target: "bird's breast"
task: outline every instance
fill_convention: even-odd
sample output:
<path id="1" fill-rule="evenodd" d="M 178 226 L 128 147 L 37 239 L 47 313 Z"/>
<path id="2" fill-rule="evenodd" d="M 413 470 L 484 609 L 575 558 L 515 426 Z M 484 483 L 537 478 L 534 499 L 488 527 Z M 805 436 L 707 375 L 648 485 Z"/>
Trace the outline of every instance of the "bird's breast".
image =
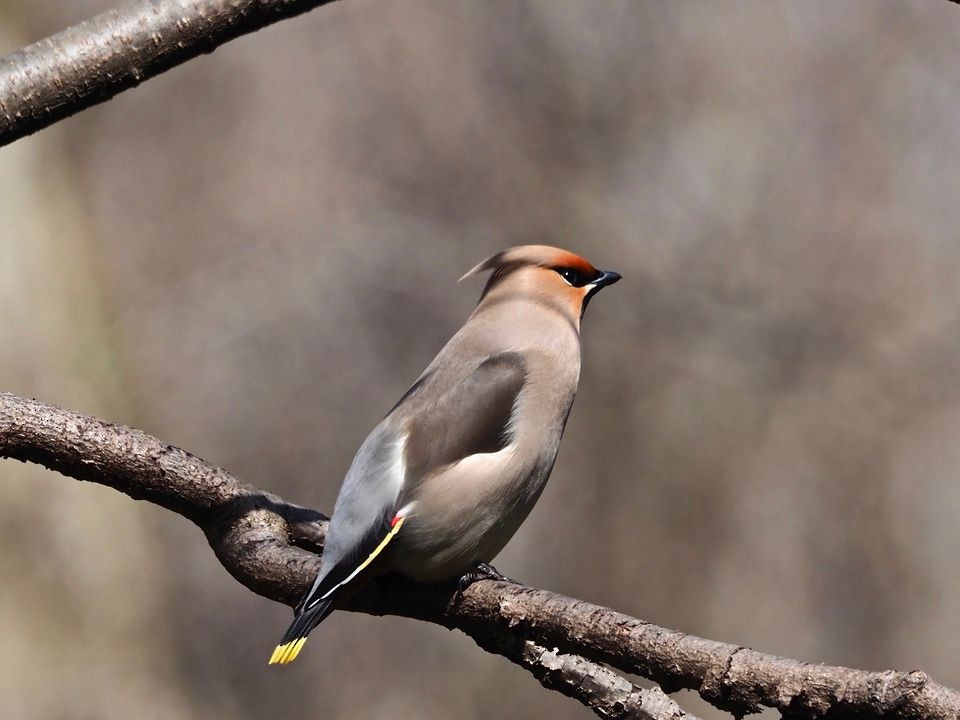
<path id="1" fill-rule="evenodd" d="M 411 481 L 409 475 L 401 503 L 409 508 L 403 528 L 397 536 L 391 564 L 395 570 L 419 581 L 440 581 L 459 577 L 476 563 L 491 561 L 513 535 L 536 503 L 552 470 L 579 377 L 579 347 L 556 348 L 547 345 L 538 349 L 528 347 L 514 352 L 521 354 L 525 377 L 522 388 L 516 397 L 507 428 L 510 443 L 494 452 L 477 452 Z"/>

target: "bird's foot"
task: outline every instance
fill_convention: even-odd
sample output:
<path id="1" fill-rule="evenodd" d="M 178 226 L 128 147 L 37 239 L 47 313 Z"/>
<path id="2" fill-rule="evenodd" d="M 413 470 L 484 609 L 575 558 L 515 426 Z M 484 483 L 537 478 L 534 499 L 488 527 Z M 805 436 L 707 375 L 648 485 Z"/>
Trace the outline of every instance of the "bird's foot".
<path id="1" fill-rule="evenodd" d="M 502 574 L 492 566 L 484 562 L 479 562 L 475 567 L 468 575 L 472 574 L 475 576 L 473 581 L 487 579 L 514 584 L 518 584 L 518 582 Z"/>
<path id="2" fill-rule="evenodd" d="M 484 562 L 478 562 L 473 567 L 460 578 L 457 589 L 453 599 L 453 604 L 457 605 L 463 600 L 463 594 L 469 586 L 476 582 L 483 580 L 492 580 L 514 584 L 518 584 L 516 581 L 502 574 L 489 564 Z"/>

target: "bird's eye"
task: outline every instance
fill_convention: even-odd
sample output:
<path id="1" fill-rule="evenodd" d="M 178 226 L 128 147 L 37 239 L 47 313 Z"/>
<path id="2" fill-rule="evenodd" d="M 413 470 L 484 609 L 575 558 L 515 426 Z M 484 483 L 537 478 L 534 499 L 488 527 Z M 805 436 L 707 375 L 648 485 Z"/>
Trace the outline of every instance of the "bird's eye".
<path id="1" fill-rule="evenodd" d="M 571 268 L 556 268 L 559 275 L 570 285 L 574 287 L 582 287 L 586 282 L 586 278 L 579 272 Z"/>

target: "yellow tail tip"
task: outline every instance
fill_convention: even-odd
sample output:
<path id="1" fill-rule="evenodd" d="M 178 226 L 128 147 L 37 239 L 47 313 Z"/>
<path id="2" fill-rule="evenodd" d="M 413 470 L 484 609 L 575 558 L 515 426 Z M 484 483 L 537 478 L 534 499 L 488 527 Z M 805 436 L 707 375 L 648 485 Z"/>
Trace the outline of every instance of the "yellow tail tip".
<path id="1" fill-rule="evenodd" d="M 278 661 L 280 656 L 285 649 L 287 645 L 278 645 L 274 650 L 268 662 L 269 665 L 276 664 Z"/>
<path id="2" fill-rule="evenodd" d="M 286 664 L 291 662 L 296 659 L 307 639 L 306 637 L 302 637 L 276 647 L 272 654 L 268 663 L 269 665 L 278 664 Z"/>

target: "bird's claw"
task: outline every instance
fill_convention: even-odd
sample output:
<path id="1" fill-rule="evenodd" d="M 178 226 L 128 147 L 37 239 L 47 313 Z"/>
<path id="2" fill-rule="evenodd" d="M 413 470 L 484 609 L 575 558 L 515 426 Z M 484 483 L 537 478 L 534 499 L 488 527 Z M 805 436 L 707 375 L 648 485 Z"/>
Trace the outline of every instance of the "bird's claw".
<path id="1" fill-rule="evenodd" d="M 460 578 L 456 592 L 453 599 L 453 604 L 457 605 L 462 601 L 464 593 L 469 586 L 476 582 L 483 580 L 491 580 L 516 584 L 516 581 L 502 574 L 489 564 L 484 562 L 477 562 L 472 569 L 467 572 Z"/>
<path id="2" fill-rule="evenodd" d="M 516 581 L 502 574 L 486 562 L 481 562 L 476 565 L 474 570 L 472 571 L 476 576 L 473 581 L 483 579 L 487 579 L 516 584 Z"/>

